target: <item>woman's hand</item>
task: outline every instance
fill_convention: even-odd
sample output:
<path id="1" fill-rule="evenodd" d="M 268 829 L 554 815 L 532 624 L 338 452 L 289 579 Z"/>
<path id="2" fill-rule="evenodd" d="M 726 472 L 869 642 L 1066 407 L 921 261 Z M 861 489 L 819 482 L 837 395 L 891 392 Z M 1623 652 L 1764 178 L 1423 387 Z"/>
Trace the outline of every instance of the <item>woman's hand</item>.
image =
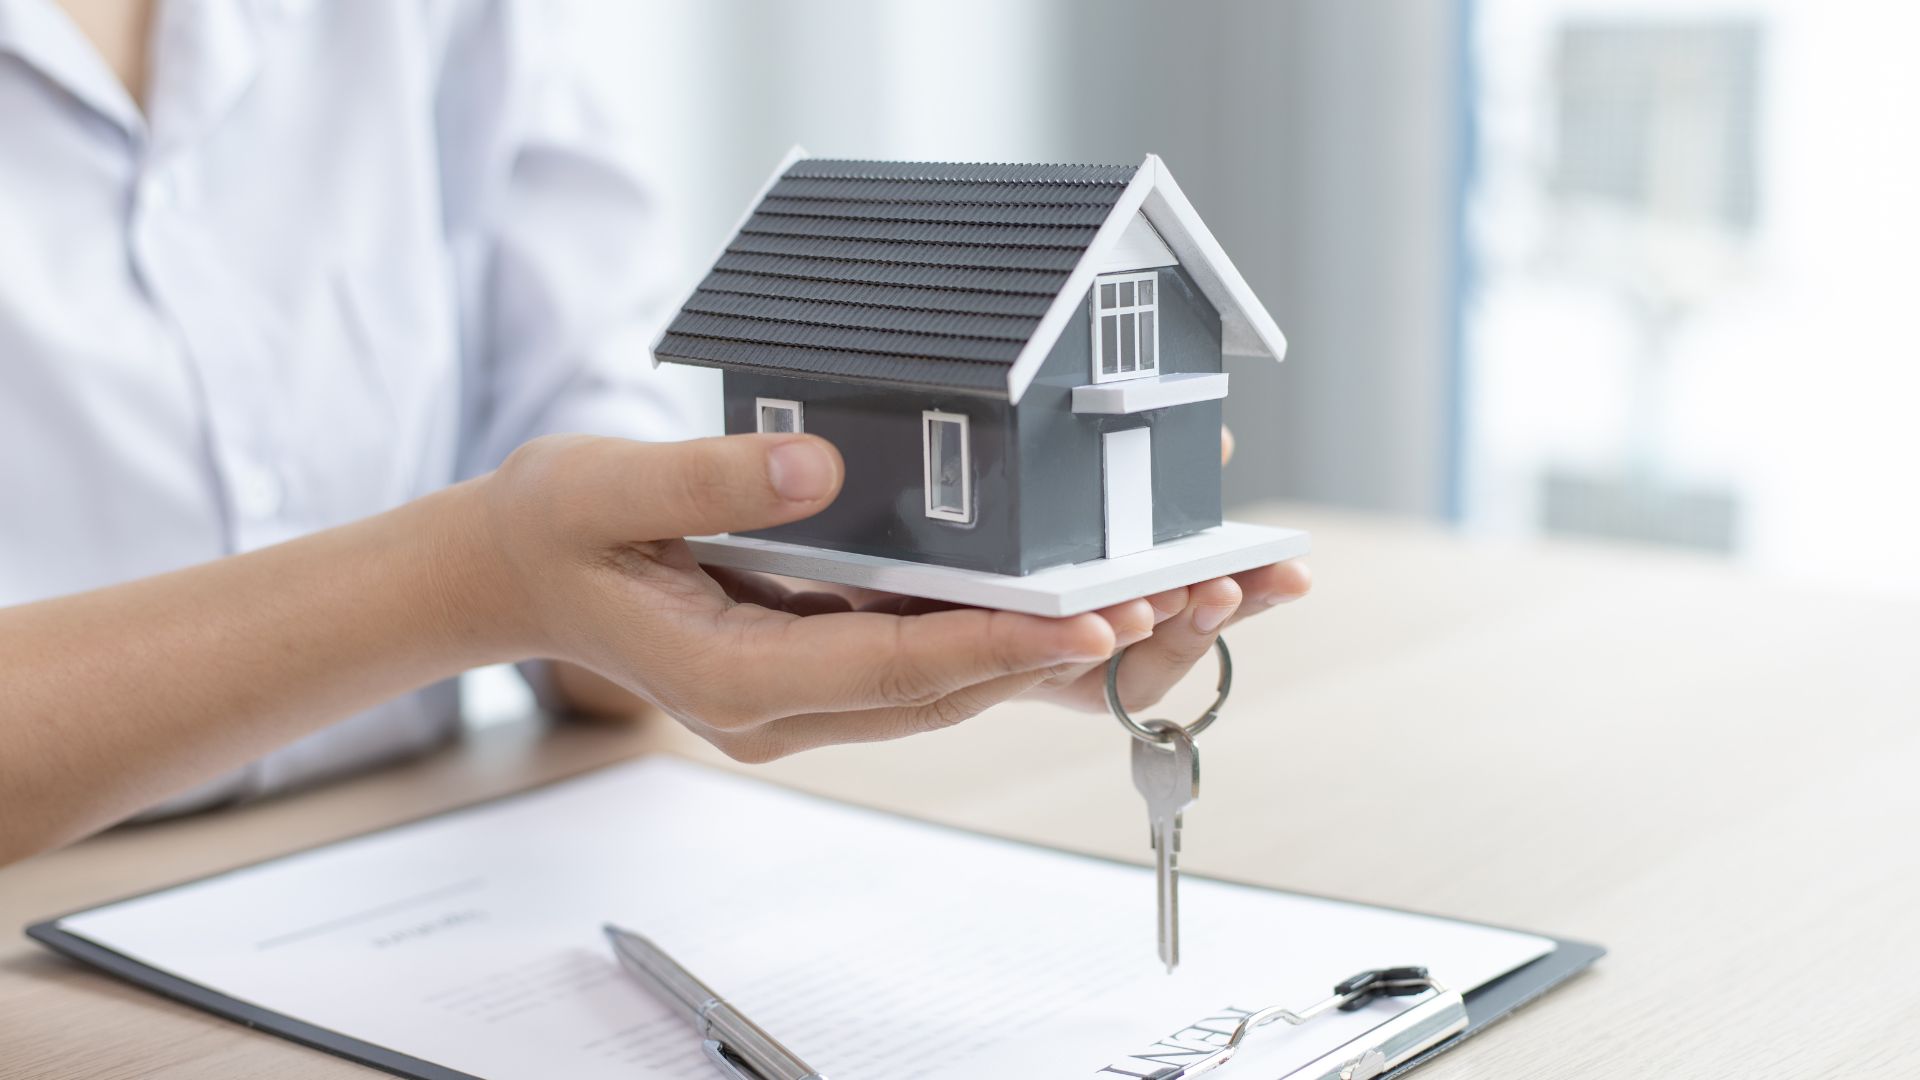
<path id="1" fill-rule="evenodd" d="M 1227 626 L 1305 595 L 1311 584 L 1306 566 L 1296 561 L 1270 565 L 1112 606 L 1096 613 L 1114 629 L 1116 649 L 1130 647 L 1117 684 L 1123 705 L 1132 713 L 1157 703 L 1193 666 L 1207 660 L 1216 639 Z M 1093 662 L 1060 666 L 1038 682 L 1025 694 L 1085 711 L 1106 712 L 1105 663 L 1109 656 Z M 950 609 L 952 605 L 912 598 L 886 597 L 867 601 L 864 609 L 911 614 Z M 801 592 L 787 602 L 822 610 L 845 604 L 838 596 Z"/>
<path id="2" fill-rule="evenodd" d="M 632 668 L 625 677 L 597 667 L 614 685 L 561 664 L 561 686 L 599 712 L 618 713 L 632 707 L 632 695 L 655 703 L 735 757 L 764 759 L 823 744 L 887 738 L 957 722 L 1017 693 L 1095 712 L 1106 710 L 1106 650 L 1088 661 L 1053 663 L 983 689 L 955 692 L 940 700 L 883 709 L 862 709 L 863 717 L 828 717 L 826 708 L 772 717 L 766 705 L 744 712 L 731 701 L 704 701 L 701 685 L 647 691 L 647 673 Z M 907 618 L 915 632 L 954 632 L 955 625 L 995 632 L 996 626 L 1019 625 L 1033 631 L 1033 619 L 975 611 L 969 624 L 953 619 L 931 626 L 913 622 L 942 613 L 961 615 L 970 609 L 947 603 L 806 584 L 692 565 L 684 545 L 676 541 L 644 544 L 619 558 L 630 570 L 621 588 L 669 589 L 710 620 L 715 610 L 734 623 L 727 631 L 799 633 L 798 621 L 853 613 Z M 1145 709 L 1207 657 L 1222 629 L 1308 592 L 1308 572 L 1302 563 L 1281 563 L 1104 608 L 1097 615 L 1113 630 L 1115 648 L 1132 647 L 1118 677 L 1121 700 L 1130 709 Z M 717 523 L 737 511 L 716 503 L 690 507 L 706 524 L 686 534 L 752 528 L 800 518 L 832 501 L 830 494 L 777 509 L 775 518 L 749 525 Z M 617 454 L 632 454 L 637 446 L 604 440 L 563 440 L 529 447 L 525 455 L 577 454 L 597 443 Z M 823 677 L 848 666 L 844 658 L 800 656 L 800 668 Z M 709 501 L 726 483 L 696 480 L 688 494 Z M 823 490 L 837 490 L 837 457 L 830 457 L 834 474 L 819 480 Z M 498 475 L 510 485 L 526 459 L 517 459 Z M 1223 430 L 1223 461 L 1233 453 L 1230 433 Z M 702 678 L 739 679 L 738 669 Z M 662 505 L 658 511 L 684 518 L 684 512 Z M 940 640 L 928 640 L 924 650 L 941 651 Z M 710 467 L 726 468 L 721 459 L 702 459 Z M 750 455 L 740 464 L 752 470 L 759 462 Z M 551 482 L 537 482 L 537 490 L 557 491 Z M 716 440 L 690 445 L 718 448 Z M 647 454 L 671 449 L 648 446 Z M 1095 638 L 1081 638 L 1091 649 Z"/>
<path id="3" fill-rule="evenodd" d="M 1115 649 L 1115 627 L 1097 613 L 1062 620 L 968 608 L 907 615 L 845 610 L 824 594 L 788 594 L 750 575 L 713 575 L 696 564 L 681 537 L 767 527 L 803 518 L 827 506 L 838 492 L 843 473 L 840 457 L 827 441 L 804 435 L 747 435 L 661 445 L 573 436 L 535 440 L 519 450 L 478 489 L 486 547 L 498 553 L 500 591 L 476 617 L 514 630 L 514 651 L 577 663 L 657 706 L 738 760 L 764 761 L 825 744 L 891 738 L 950 725 L 1006 699 L 1100 663 Z"/>
<path id="4" fill-rule="evenodd" d="M 1143 704 L 1204 653 L 1214 629 L 1241 609 L 1240 596 L 1294 596 L 1305 583 L 1294 569 L 1271 568 L 1064 620 L 969 609 L 919 613 L 846 610 L 843 597 L 785 591 L 763 578 L 702 571 L 680 536 L 772 526 L 816 513 L 838 493 L 842 463 L 829 444 L 809 436 L 734 436 L 669 445 L 570 436 L 533 441 L 495 472 L 361 521 L 170 573 L 0 611 L 0 864 L 85 834 L 345 716 L 478 665 L 543 656 L 573 662 L 654 703 L 740 760 L 760 761 L 828 743 L 889 738 L 951 724 L 1012 696 L 1036 690 L 1087 706 L 1098 702 L 1096 668 L 1119 644 L 1152 633 L 1125 665 L 1128 701 Z"/>
<path id="5" fill-rule="evenodd" d="M 1225 627 L 1304 595 L 1311 584 L 1305 565 L 1289 561 L 1165 592 L 1099 612 L 1115 629 L 1118 647 L 1131 647 L 1121 667 L 1117 684 L 1122 703 L 1132 713 L 1157 703 L 1192 667 L 1208 660 L 1216 638 Z M 1064 668 L 1041 682 L 1033 694 L 1085 711 L 1107 712 L 1104 663 Z"/>
<path id="6" fill-rule="evenodd" d="M 1306 564 L 1293 560 L 1169 591 L 1100 611 L 1115 629 L 1118 648 L 1132 647 L 1120 670 L 1117 687 L 1123 704 L 1130 713 L 1152 706 L 1197 663 L 1205 659 L 1224 627 L 1305 595 L 1312 583 Z M 1086 711 L 1107 711 L 1104 664 L 1066 669 L 1045 680 L 1034 693 Z M 1236 442 L 1230 429 L 1221 427 L 1221 460 L 1223 467 L 1232 459 Z"/>
<path id="7" fill-rule="evenodd" d="M 1115 631 L 1117 648 L 1132 648 L 1123 664 L 1117 684 L 1123 705 L 1132 713 L 1157 703 L 1193 666 L 1206 660 L 1223 628 L 1306 594 L 1312 582 L 1305 563 L 1292 561 L 1263 567 L 1130 601 L 1097 612 Z M 1106 712 L 1104 659 L 1095 663 L 1063 666 L 1036 684 L 1028 694 L 1086 711 Z M 869 595 L 859 598 L 865 609 L 907 614 L 948 609 L 954 606 L 920 599 Z M 809 610 L 845 609 L 848 603 L 831 594 L 816 593 L 787 594 L 778 588 L 761 593 L 760 602 L 798 604 Z M 1232 458 L 1235 444 L 1231 431 L 1222 427 L 1222 466 Z"/>

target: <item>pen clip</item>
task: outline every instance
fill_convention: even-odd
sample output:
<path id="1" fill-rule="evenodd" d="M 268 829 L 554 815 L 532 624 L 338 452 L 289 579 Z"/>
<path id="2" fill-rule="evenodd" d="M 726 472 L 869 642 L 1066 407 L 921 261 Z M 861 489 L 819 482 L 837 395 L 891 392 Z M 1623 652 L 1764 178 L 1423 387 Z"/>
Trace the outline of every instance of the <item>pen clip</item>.
<path id="1" fill-rule="evenodd" d="M 1299 1026 L 1331 1011 L 1354 1012 L 1380 997 L 1424 997 L 1422 1001 L 1288 1076 L 1314 1080 L 1372 1080 L 1464 1031 L 1469 1024 L 1463 995 L 1437 984 L 1423 967 L 1404 967 L 1364 971 L 1338 984 L 1330 996 L 1301 1010 L 1273 1006 L 1246 1015 L 1220 1048 L 1200 1060 L 1152 1074 L 1151 1080 L 1189 1080 L 1227 1065 L 1251 1033 L 1276 1021 Z"/>
<path id="2" fill-rule="evenodd" d="M 717 1039 L 709 1038 L 702 1041 L 702 1048 L 709 1060 L 731 1080 L 764 1080 L 761 1076 Z"/>

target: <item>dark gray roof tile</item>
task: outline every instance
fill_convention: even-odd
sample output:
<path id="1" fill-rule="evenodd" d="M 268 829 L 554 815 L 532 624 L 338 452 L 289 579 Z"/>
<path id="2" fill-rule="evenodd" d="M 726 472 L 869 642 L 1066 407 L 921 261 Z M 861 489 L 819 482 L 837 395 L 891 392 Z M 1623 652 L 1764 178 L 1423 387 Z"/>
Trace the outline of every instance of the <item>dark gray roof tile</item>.
<path id="1" fill-rule="evenodd" d="M 1070 271 L 1078 261 L 1081 248 L 1036 248 L 833 239 L 818 237 L 795 237 L 741 232 L 727 248 L 731 253 L 779 255 L 875 263 L 987 269 Z"/>
<path id="2" fill-rule="evenodd" d="M 1052 298 L 1064 284 L 1068 273 L 1030 272 L 851 261 L 771 255 L 729 251 L 716 264 L 716 269 L 824 280 L 948 289 L 1037 294 Z"/>
<path id="3" fill-rule="evenodd" d="M 1038 317 L 1044 314 L 1052 299 L 1050 295 L 921 288 L 828 280 L 806 279 L 715 270 L 703 280 L 695 297 L 724 293 L 764 297 L 781 297 L 885 308 Z"/>
<path id="4" fill-rule="evenodd" d="M 1105 220 L 1110 206 L 1103 204 L 1026 205 L 992 204 L 869 202 L 828 199 L 770 197 L 760 203 L 759 212 L 787 216 L 834 217 L 864 220 L 946 223 L 985 223 L 1015 225 L 1046 225 L 1096 227 Z"/>
<path id="5" fill-rule="evenodd" d="M 1133 166 L 970 164 L 803 159 L 777 180 L 664 335 L 655 355 L 664 360 L 861 382 L 929 387 L 1004 395 L 1006 374 L 1136 172 Z"/>
<path id="6" fill-rule="evenodd" d="M 1018 342 L 1027 341 L 1037 324 L 1038 317 L 1007 316 L 793 299 L 703 290 L 687 303 L 684 312 L 755 318 L 812 325 L 1000 339 Z"/>
<path id="7" fill-rule="evenodd" d="M 755 213 L 742 228 L 742 233 L 785 236 L 939 244 L 1055 248 L 1082 252 L 1090 242 L 1097 228 L 1090 226 L 1073 226 L 887 221 L 761 213 Z"/>
<path id="8" fill-rule="evenodd" d="M 892 386 L 925 387 L 994 396 L 1005 396 L 1006 365 L 913 357 L 899 357 L 669 335 L 663 339 L 658 351 L 665 358 L 699 365 Z"/>
<path id="9" fill-rule="evenodd" d="M 866 329 L 716 315 L 684 310 L 669 327 L 669 334 L 845 351 L 988 362 L 1011 363 L 1019 353 L 1022 341 Z"/>
<path id="10" fill-rule="evenodd" d="M 787 178 L 777 182 L 768 194 L 777 197 L 943 204 L 1065 205 L 1112 205 L 1122 188 L 1071 184 L 1021 184 L 875 180 Z"/>
<path id="11" fill-rule="evenodd" d="M 1136 170 L 1133 165 L 915 162 L 807 158 L 796 161 L 783 175 L 790 178 L 860 179 L 906 181 L 1022 183 L 1099 185 L 1122 187 L 1131 181 Z"/>

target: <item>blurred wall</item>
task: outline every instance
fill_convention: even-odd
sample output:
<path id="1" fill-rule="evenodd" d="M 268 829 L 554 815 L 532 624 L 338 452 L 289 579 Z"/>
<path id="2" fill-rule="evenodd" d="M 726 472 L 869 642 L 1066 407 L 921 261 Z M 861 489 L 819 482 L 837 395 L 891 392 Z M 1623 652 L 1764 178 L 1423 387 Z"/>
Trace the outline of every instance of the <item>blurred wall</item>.
<path id="1" fill-rule="evenodd" d="M 1225 477 L 1230 504 L 1280 496 L 1395 511 L 1437 515 L 1443 510 L 1449 481 L 1459 95 L 1456 0 L 1217 0 L 1205 3 L 1080 0 L 1064 39 L 1068 77 L 1055 88 L 1062 121 L 1055 144 L 1064 158 L 1123 161 L 1158 151 L 1290 339 L 1289 359 L 1281 366 L 1236 362 L 1227 415 L 1244 457 Z"/>
<path id="2" fill-rule="evenodd" d="M 658 154 L 661 180 L 685 218 L 687 243 L 677 254 L 692 282 L 782 152 L 796 142 L 822 155 L 988 160 L 1137 161 L 1146 151 L 1159 152 L 1292 342 L 1285 365 L 1235 362 L 1228 416 L 1241 450 L 1225 481 L 1230 504 L 1283 496 L 1425 515 L 1444 510 L 1450 477 L 1461 0 L 976 0 L 963 6 L 912 0 L 654 0 L 645 4 L 583 6 L 581 50 Z"/>

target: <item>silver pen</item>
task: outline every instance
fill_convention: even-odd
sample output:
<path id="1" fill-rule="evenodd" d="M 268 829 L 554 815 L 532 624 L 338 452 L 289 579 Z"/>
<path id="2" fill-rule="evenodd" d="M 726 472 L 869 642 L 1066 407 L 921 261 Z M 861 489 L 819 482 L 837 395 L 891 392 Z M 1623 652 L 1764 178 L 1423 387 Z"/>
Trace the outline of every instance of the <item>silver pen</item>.
<path id="1" fill-rule="evenodd" d="M 634 932 L 609 924 L 603 928 L 621 965 L 656 996 L 676 1008 L 701 1035 L 706 1056 L 731 1080 L 828 1080 L 718 996 L 650 940 Z"/>

